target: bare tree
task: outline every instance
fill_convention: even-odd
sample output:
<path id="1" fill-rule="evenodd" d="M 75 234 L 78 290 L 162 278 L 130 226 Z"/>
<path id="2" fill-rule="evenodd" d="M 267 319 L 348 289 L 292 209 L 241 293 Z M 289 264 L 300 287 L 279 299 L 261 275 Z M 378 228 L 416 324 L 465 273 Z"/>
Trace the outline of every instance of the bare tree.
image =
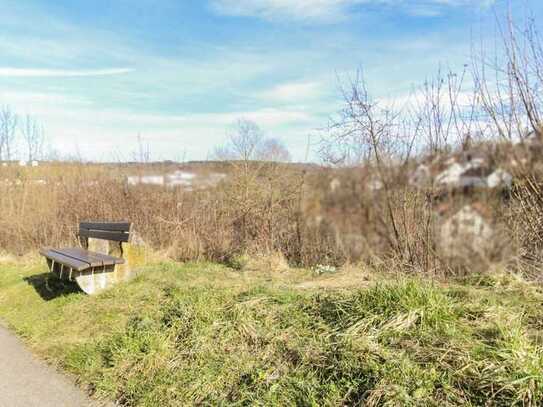
<path id="1" fill-rule="evenodd" d="M 543 258 L 543 190 L 541 186 L 541 174 L 535 161 L 540 159 L 539 152 L 528 147 L 532 141 L 539 145 L 543 139 L 543 39 L 538 30 L 538 22 L 532 16 L 523 21 L 514 20 L 510 11 L 504 22 L 498 20 L 499 40 L 496 49 L 490 49 L 481 42 L 480 48 L 474 48 L 472 59 L 474 83 L 482 110 L 486 113 L 489 131 L 495 136 L 510 142 L 519 141 L 526 149 L 509 149 L 515 164 L 510 166 L 516 180 L 513 195 L 519 207 L 512 212 L 516 215 L 511 218 L 511 225 L 520 231 L 518 235 L 524 250 L 532 257 Z"/>
<path id="2" fill-rule="evenodd" d="M 369 168 L 376 169 L 378 178 L 383 188 L 386 219 L 383 223 L 386 228 L 391 230 L 385 236 L 393 236 L 389 243 L 399 255 L 403 255 L 403 249 L 396 217 L 393 210 L 392 186 L 389 174 L 390 170 L 389 162 L 397 150 L 402 137 L 401 132 L 402 128 L 399 113 L 390 108 L 382 107 L 370 97 L 365 80 L 360 72 L 355 79 L 351 81 L 349 87 L 343 90 L 345 105 L 338 118 L 330 125 L 329 132 L 323 141 L 321 152 L 324 159 L 335 164 L 346 163 L 351 165 L 356 164 L 364 164 Z"/>
<path id="3" fill-rule="evenodd" d="M 227 144 L 215 148 L 215 157 L 221 160 L 240 160 L 245 162 L 258 159 L 258 149 L 263 139 L 263 132 L 255 122 L 244 119 L 239 119 L 236 124 L 235 129 L 229 134 Z"/>
<path id="4" fill-rule="evenodd" d="M 285 184 L 283 177 L 288 171 L 280 171 L 280 162 L 290 161 L 290 154 L 284 144 L 276 138 L 265 138 L 263 132 L 256 123 L 245 119 L 239 119 L 236 124 L 234 129 L 229 135 L 225 144 L 216 148 L 214 152 L 214 157 L 219 160 L 228 161 L 231 168 L 230 176 L 225 190 L 226 200 L 230 202 L 236 213 L 233 225 L 238 240 L 247 249 L 252 236 L 261 232 L 256 231 L 266 230 L 267 238 L 265 244 L 269 250 L 273 247 L 276 226 L 274 220 L 276 211 L 280 211 L 288 193 L 280 186 Z"/>
<path id="5" fill-rule="evenodd" d="M 282 141 L 276 138 L 267 138 L 262 141 L 258 147 L 258 151 L 257 155 L 259 159 L 264 161 L 279 162 L 291 162 L 291 155 L 288 149 Z"/>
<path id="6" fill-rule="evenodd" d="M 518 27 L 509 15 L 506 24 L 499 27 L 501 36 L 501 47 L 491 55 L 486 54 L 484 45 L 474 51 L 472 59 L 473 71 L 473 78 L 481 106 L 489 119 L 494 131 L 502 138 L 507 140 L 516 139 L 522 139 L 530 132 L 541 133 L 543 121 L 542 112 L 543 98 L 540 93 L 543 88 L 543 42 L 537 30 L 537 24 L 533 19 L 529 19 L 524 26 Z"/>
<path id="7" fill-rule="evenodd" d="M 326 162 L 337 164 L 355 165 L 364 164 L 376 164 L 380 167 L 386 161 L 401 152 L 403 136 L 400 131 L 401 123 L 400 112 L 395 110 L 395 106 L 385 106 L 370 96 L 366 83 L 360 71 L 356 77 L 349 82 L 348 86 L 342 88 L 345 105 L 336 118 L 332 119 L 324 139 L 321 144 L 321 155 Z"/>
<path id="8" fill-rule="evenodd" d="M 264 137 L 264 133 L 255 122 L 240 118 L 237 122 L 234 130 L 229 134 L 227 142 L 223 145 L 216 147 L 213 154 L 214 158 L 225 161 L 239 161 L 243 162 L 258 161 L 287 162 L 291 161 L 291 155 L 284 143 L 280 139 L 272 137 L 270 138 Z"/>
<path id="9" fill-rule="evenodd" d="M 15 139 L 18 120 L 17 114 L 12 111 L 10 107 L 6 105 L 0 111 L 0 159 L 12 160 L 13 148 Z"/>
<path id="10" fill-rule="evenodd" d="M 42 157 L 45 138 L 44 135 L 44 130 L 42 126 L 38 123 L 36 119 L 29 115 L 27 115 L 24 120 L 21 127 L 21 132 L 22 136 L 26 149 L 28 161 L 32 161 L 38 159 Z"/>
<path id="11" fill-rule="evenodd" d="M 475 92 L 466 87 L 467 65 L 460 75 L 450 71 L 444 74 L 440 67 L 436 76 L 425 81 L 423 85 L 414 97 L 415 106 L 413 115 L 410 119 L 417 129 L 423 140 L 418 140 L 426 146 L 430 153 L 440 152 L 450 147 L 453 143 L 463 142 L 465 138 L 472 136 L 475 131 L 474 125 L 477 111 L 475 102 L 476 98 Z"/>

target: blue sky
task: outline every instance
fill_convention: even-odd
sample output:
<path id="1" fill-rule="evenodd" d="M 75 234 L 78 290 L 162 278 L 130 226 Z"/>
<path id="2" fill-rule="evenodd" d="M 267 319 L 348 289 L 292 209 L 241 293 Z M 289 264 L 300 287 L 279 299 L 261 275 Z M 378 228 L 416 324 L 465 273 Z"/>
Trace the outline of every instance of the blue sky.
<path id="1" fill-rule="evenodd" d="M 507 5 L 500 0 L 158 0 L 55 0 L 0 0 L 0 104 L 8 104 L 19 113 L 35 115 L 44 126 L 49 144 L 64 154 L 81 154 L 84 158 L 96 160 L 131 159 L 136 148 L 138 133 L 149 144 L 154 159 L 204 159 L 221 142 L 237 118 L 253 119 L 267 135 L 283 139 L 296 160 L 304 160 L 308 135 L 317 133 L 341 104 L 338 79 L 346 77 L 362 66 L 371 90 L 376 97 L 386 98 L 406 95 L 414 86 L 435 73 L 439 64 L 458 71 L 469 61 L 471 38 L 493 36 L 495 16 L 505 12 Z M 538 0 L 511 0 L 511 6 L 517 13 L 529 7 L 537 16 L 543 9 Z"/>

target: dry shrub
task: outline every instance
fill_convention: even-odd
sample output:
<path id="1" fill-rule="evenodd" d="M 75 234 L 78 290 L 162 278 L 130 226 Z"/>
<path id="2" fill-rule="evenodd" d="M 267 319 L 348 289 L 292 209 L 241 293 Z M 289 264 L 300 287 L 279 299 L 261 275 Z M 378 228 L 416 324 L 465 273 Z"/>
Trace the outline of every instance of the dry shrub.
<path id="1" fill-rule="evenodd" d="M 219 185 L 195 190 L 146 185 L 129 186 L 123 179 L 127 174 L 170 171 L 180 166 L 134 165 L 48 164 L 38 168 L 0 167 L 0 249 L 20 254 L 44 245 L 61 245 L 75 242 L 77 223 L 82 220 L 131 220 L 146 243 L 178 260 L 204 259 L 232 263 L 245 256 L 253 258 L 263 254 L 280 253 L 292 265 L 339 265 L 351 262 L 394 264 L 406 271 L 445 274 L 469 272 L 496 262 L 538 263 L 543 249 L 543 206 L 542 179 L 541 100 L 537 92 L 543 85 L 543 51 L 534 25 L 520 31 L 508 24 L 503 44 L 492 64 L 485 63 L 485 54 L 474 58 L 470 81 L 463 79 L 471 73 L 439 75 L 421 88 L 419 102 L 400 111 L 380 104 L 371 98 L 363 78 L 356 77 L 344 91 L 345 105 L 324 136 L 321 153 L 333 166 L 329 168 L 312 165 L 280 164 L 273 159 L 285 159 L 289 156 L 278 141 L 264 141 L 255 123 L 240 120 L 237 131 L 220 151 L 228 160 L 221 163 L 194 163 L 181 169 L 204 172 L 219 169 L 229 174 Z M 486 154 L 489 169 L 503 167 L 516 176 L 511 197 L 494 192 L 438 191 L 431 184 L 414 188 L 407 180 L 425 154 L 441 172 L 449 159 L 473 151 Z M 481 204 L 490 214 L 487 221 L 495 232 L 474 237 L 488 246 L 482 252 L 467 238 L 464 251 L 443 246 L 443 225 L 464 206 Z M 467 92 L 474 94 L 467 106 L 459 102 Z M 531 146 L 524 148 L 529 133 Z M 489 66 L 496 71 L 489 75 Z"/>
<path id="2" fill-rule="evenodd" d="M 236 259 L 237 263 L 241 270 L 255 272 L 263 271 L 267 273 L 282 273 L 287 272 L 290 268 L 287 260 L 283 254 L 279 252 L 274 252 L 270 253 L 262 253 L 251 256 L 241 256 Z"/>
<path id="3" fill-rule="evenodd" d="M 128 186 L 124 180 L 126 173 L 142 170 L 119 165 L 93 165 L 73 163 L 69 164 L 46 164 L 38 168 L 0 168 L 0 242 L 0 247 L 10 252 L 21 254 L 44 245 L 63 245 L 76 243 L 77 223 L 84 220 L 117 220 L 126 219 L 134 223 L 137 231 L 147 243 L 159 250 L 167 250 L 172 257 L 181 260 L 205 259 L 226 261 L 233 256 L 244 253 L 283 252 L 293 259 L 297 254 L 299 242 L 296 225 L 299 220 L 299 191 L 302 173 L 299 169 L 276 164 L 252 165 L 240 172 L 235 162 L 228 169 L 230 177 L 219 186 L 193 191 L 149 185 Z"/>
<path id="4" fill-rule="evenodd" d="M 146 169 L 116 165 L 52 164 L 8 174 L 13 168 L 1 169 L 6 180 L 0 186 L 0 247 L 7 252 L 22 254 L 42 246 L 76 244 L 77 223 L 84 220 L 131 220 L 146 243 L 176 260 L 210 260 L 235 264 L 245 257 L 251 259 L 249 268 L 282 269 L 286 264 L 308 266 L 319 264 L 339 265 L 361 262 L 368 264 L 380 263 L 401 265 L 405 271 L 436 273 L 451 273 L 454 268 L 473 269 L 475 262 L 472 253 L 456 259 L 445 257 L 438 244 L 440 221 L 437 208 L 444 205 L 460 208 L 466 200 L 448 197 L 437 201 L 432 197 L 432 191 L 409 186 L 405 179 L 406 169 L 390 170 L 388 194 L 392 216 L 396 219 L 397 235 L 391 233 L 388 208 L 382 202 L 387 199 L 383 190 L 372 183 L 374 173 L 367 167 L 336 169 L 313 166 L 304 167 L 273 163 L 253 163 L 248 167 L 235 163 L 225 166 L 228 176 L 219 186 L 193 191 L 149 185 L 128 186 L 124 181 L 125 175 Z M 492 204 L 493 226 L 498 231 L 492 254 L 479 262 L 486 265 L 496 261 L 511 247 L 523 248 L 525 254 L 539 248 L 536 238 L 522 232 L 528 224 L 537 238 L 537 222 L 531 221 L 539 209 L 539 200 L 523 198 L 527 187 L 520 185 L 509 202 L 496 194 L 487 194 L 476 199 Z M 207 166 L 198 163 L 192 170 Z M 528 201 L 532 206 L 525 210 Z"/>

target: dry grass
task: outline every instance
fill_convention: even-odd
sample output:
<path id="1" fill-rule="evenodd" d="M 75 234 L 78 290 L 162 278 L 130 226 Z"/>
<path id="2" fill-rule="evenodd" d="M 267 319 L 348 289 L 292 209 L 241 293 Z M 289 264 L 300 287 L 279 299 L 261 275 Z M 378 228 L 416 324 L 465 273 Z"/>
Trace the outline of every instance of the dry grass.
<path id="1" fill-rule="evenodd" d="M 535 258 L 542 247 L 535 238 L 540 228 L 539 172 L 530 172 L 531 189 L 521 183 L 509 201 L 492 192 L 475 195 L 427 198 L 436 192 L 413 188 L 407 182 L 404 168 L 391 168 L 389 196 L 393 197 L 389 207 L 397 225 L 397 235 L 392 234 L 383 191 L 370 189 L 371 168 L 331 169 L 316 166 L 304 168 L 293 165 L 255 163 L 242 171 L 236 163 L 222 163 L 228 176 L 220 185 L 199 190 L 145 185 L 128 186 L 125 181 L 126 175 L 148 171 L 170 171 L 177 166 L 158 169 L 153 166 L 93 165 L 76 164 L 46 164 L 38 168 L 0 168 L 0 202 L 0 245 L 6 252 L 21 255 L 34 251 L 41 246 L 75 244 L 77 223 L 83 220 L 131 220 L 137 231 L 150 246 L 174 260 L 210 260 L 242 267 L 244 255 L 256 262 L 262 254 L 267 261 L 277 254 L 269 268 L 282 269 L 288 265 L 309 266 L 320 264 L 339 266 L 351 262 L 401 264 L 405 271 L 444 275 L 466 270 L 466 264 L 446 258 L 440 250 L 437 230 L 441 221 L 437 215 L 439 206 L 459 207 L 472 201 L 483 202 L 490 208 L 493 227 L 499 232 L 486 258 L 477 258 L 483 269 L 493 263 L 526 257 L 527 252 Z M 208 171 L 217 164 L 201 164 L 196 165 L 196 171 Z M 470 269 L 475 269 L 474 256 L 470 256 Z"/>

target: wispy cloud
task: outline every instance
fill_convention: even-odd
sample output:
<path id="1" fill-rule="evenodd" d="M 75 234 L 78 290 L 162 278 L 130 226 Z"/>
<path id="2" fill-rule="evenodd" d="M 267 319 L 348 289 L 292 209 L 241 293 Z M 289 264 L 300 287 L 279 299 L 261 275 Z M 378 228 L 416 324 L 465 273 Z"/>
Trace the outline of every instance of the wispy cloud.
<path id="1" fill-rule="evenodd" d="M 343 18 L 351 7 L 366 0 L 299 0 L 295 1 L 287 0 L 212 0 L 211 5 L 213 10 L 220 14 L 234 16 L 248 16 L 257 17 L 269 20 L 281 19 L 285 18 L 297 20 L 309 20 L 325 22 L 337 20 Z"/>
<path id="2" fill-rule="evenodd" d="M 236 110 L 212 113 L 207 112 L 194 114 L 167 114 L 160 112 L 141 112 L 119 109 L 107 109 L 84 103 L 86 101 L 53 94 L 32 94 L 24 92 L 20 94 L 7 94 L 14 102 L 11 107 L 22 114 L 26 112 L 24 100 L 32 101 L 32 114 L 45 125 L 48 143 L 63 155 L 70 156 L 83 152 L 86 159 L 103 160 L 112 160 L 110 154 L 122 152 L 126 160 L 131 158 L 132 147 L 137 145 L 137 135 L 140 134 L 151 143 L 153 157 L 157 159 L 178 159 L 184 150 L 188 159 L 202 159 L 206 156 L 211 147 L 223 143 L 226 129 L 233 125 L 237 119 L 242 118 L 255 121 L 266 131 L 280 135 L 293 149 L 293 153 L 299 160 L 304 157 L 304 148 L 296 149 L 296 142 L 304 143 L 308 129 L 312 129 L 321 125 L 321 120 L 318 116 L 300 109 L 292 108 L 259 108 L 252 110 Z"/>
<path id="3" fill-rule="evenodd" d="M 95 69 L 97 70 L 70 70 L 48 69 L 34 69 L 22 68 L 0 67 L 0 77 L 83 77 L 104 76 L 119 75 L 133 72 L 133 69 L 127 68 Z"/>
<path id="4" fill-rule="evenodd" d="M 335 22 L 346 18 L 352 13 L 356 11 L 357 6 L 373 7 L 377 6 L 390 7 L 397 11 L 401 11 L 412 14 L 432 16 L 441 14 L 444 9 L 451 7 L 490 7 L 496 0 L 295 0 L 211 0 L 211 6 L 214 11 L 220 14 L 234 16 L 256 17 L 268 20 L 280 20 L 284 19 L 325 23 Z"/>
<path id="5" fill-rule="evenodd" d="M 29 2 L 8 1 L 12 6 L 0 12 L 0 54 L 4 63 L 0 63 L 0 105 L 8 104 L 20 114 L 31 113 L 45 126 L 49 143 L 66 153 L 74 153 L 76 145 L 87 157 L 100 159 L 111 151 L 125 151 L 128 159 L 139 133 L 151 141 L 154 156 L 172 159 L 186 148 L 189 159 L 202 159 L 212 146 L 222 143 L 226 129 L 240 116 L 256 121 L 264 130 L 285 140 L 295 157 L 305 158 L 307 134 L 326 124 L 328 116 L 341 107 L 337 81 L 362 64 L 375 97 L 405 92 L 432 72 L 438 62 L 462 66 L 469 51 L 471 11 L 490 4 L 495 0 L 209 0 L 202 2 L 177 2 L 170 0 L 141 1 L 134 13 L 147 16 L 134 27 L 134 18 L 120 2 L 111 2 L 111 6 L 95 15 L 91 6 L 62 4 L 53 6 L 46 0 L 33 0 Z M 421 18 L 404 18 L 408 15 L 426 16 L 443 15 L 450 10 L 451 19 L 438 19 L 429 24 Z M 217 16 L 250 16 L 246 24 Z M 209 23 L 221 31 L 221 38 L 214 37 Z M 279 30 L 265 21 L 286 22 Z M 303 24 L 315 24 L 309 30 L 299 29 Z M 338 25 L 317 26 L 336 22 L 346 22 Z M 387 19 L 391 15 L 403 17 L 397 20 Z"/>
<path id="6" fill-rule="evenodd" d="M 322 84 L 315 82 L 294 82 L 290 83 L 286 83 L 278 85 L 272 88 L 259 93 L 258 95 L 260 99 L 272 102 L 290 102 L 290 103 L 315 99 L 320 98 L 323 94 L 324 90 Z"/>

